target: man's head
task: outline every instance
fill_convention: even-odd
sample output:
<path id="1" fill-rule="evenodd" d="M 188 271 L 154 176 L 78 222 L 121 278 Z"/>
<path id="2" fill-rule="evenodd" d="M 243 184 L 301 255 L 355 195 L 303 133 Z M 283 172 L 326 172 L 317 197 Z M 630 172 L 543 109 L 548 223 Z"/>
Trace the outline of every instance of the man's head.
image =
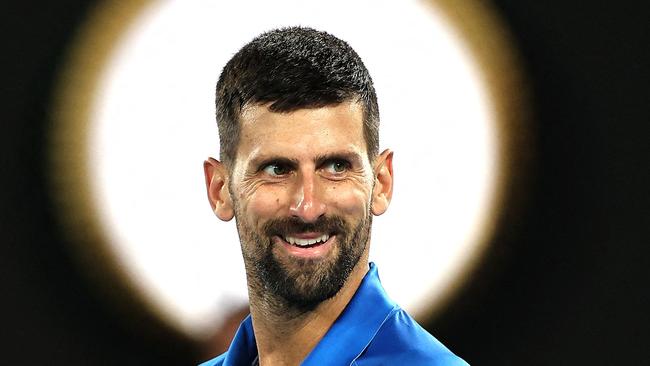
<path id="1" fill-rule="evenodd" d="M 292 27 L 272 31 L 262 34 L 246 45 L 230 59 L 224 68 L 217 84 L 216 97 L 216 109 L 221 149 L 220 154 L 222 162 L 230 164 L 235 157 L 241 132 L 240 120 L 242 111 L 249 105 L 268 104 L 270 110 L 277 112 L 289 112 L 304 108 L 314 108 L 330 105 L 338 104 L 344 101 L 357 101 L 363 108 L 364 136 L 371 160 L 377 154 L 379 141 L 378 133 L 379 123 L 379 113 L 376 94 L 370 75 L 357 53 L 345 42 L 327 33 L 301 27 Z"/>
<path id="2" fill-rule="evenodd" d="M 371 215 L 383 214 L 392 196 L 392 151 L 377 154 L 377 107 L 371 80 L 360 59 L 348 45 L 328 34 L 304 28 L 288 28 L 263 34 L 240 50 L 224 69 L 217 87 L 217 110 L 224 163 L 211 159 L 204 163 L 209 198 L 214 211 L 221 220 L 236 219 L 250 286 L 256 295 L 279 300 L 298 309 L 310 309 L 336 294 L 343 286 L 354 269 L 367 263 Z"/>

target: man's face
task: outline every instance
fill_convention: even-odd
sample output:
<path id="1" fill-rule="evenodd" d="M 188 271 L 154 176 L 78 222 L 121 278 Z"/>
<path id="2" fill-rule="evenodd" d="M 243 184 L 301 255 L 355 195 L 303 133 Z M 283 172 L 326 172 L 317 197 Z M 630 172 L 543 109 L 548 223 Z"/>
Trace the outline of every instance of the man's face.
<path id="1" fill-rule="evenodd" d="M 271 112 L 265 105 L 247 107 L 241 117 L 241 137 L 228 184 L 248 275 L 256 280 L 262 293 L 269 292 L 286 300 L 292 306 L 308 309 L 337 293 L 360 258 L 366 258 L 371 221 L 371 197 L 375 180 L 373 169 L 369 160 L 363 135 L 362 108 L 356 103 L 347 102 L 336 105 L 284 113 Z"/>

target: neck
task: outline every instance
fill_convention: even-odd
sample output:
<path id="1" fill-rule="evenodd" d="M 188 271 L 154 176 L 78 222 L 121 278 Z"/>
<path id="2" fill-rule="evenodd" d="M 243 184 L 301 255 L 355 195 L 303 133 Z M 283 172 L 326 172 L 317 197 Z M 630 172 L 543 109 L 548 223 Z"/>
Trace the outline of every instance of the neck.
<path id="1" fill-rule="evenodd" d="M 258 351 L 260 365 L 299 365 L 323 337 L 345 308 L 355 293 L 368 270 L 368 259 L 366 253 L 357 263 L 341 290 L 333 297 L 320 303 L 315 309 L 308 311 L 295 310 L 287 306 L 283 300 L 273 299 L 251 290 L 254 286 L 249 286 L 249 291 L 251 315 Z"/>

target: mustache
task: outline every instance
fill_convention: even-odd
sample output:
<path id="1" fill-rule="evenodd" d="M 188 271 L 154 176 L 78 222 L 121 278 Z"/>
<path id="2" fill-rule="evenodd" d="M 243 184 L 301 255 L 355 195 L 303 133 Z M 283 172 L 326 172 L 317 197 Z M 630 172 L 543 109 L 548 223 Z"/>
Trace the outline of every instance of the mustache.
<path id="1" fill-rule="evenodd" d="M 315 222 L 307 223 L 298 218 L 292 217 L 273 219 L 264 224 L 262 231 L 268 236 L 277 236 L 305 232 L 320 232 L 329 234 L 336 233 L 342 233 L 347 231 L 347 226 L 344 219 L 338 216 L 335 215 L 331 216 L 320 216 Z"/>

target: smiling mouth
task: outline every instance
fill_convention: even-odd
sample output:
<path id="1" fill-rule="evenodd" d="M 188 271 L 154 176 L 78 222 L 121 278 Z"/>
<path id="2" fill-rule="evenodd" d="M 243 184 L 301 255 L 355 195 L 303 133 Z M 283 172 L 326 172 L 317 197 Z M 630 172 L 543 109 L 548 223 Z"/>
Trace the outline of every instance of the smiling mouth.
<path id="1" fill-rule="evenodd" d="M 284 241 L 294 246 L 301 248 L 309 248 L 321 245 L 328 241 L 331 235 L 327 234 L 322 235 L 311 238 L 300 238 L 292 236 L 280 236 Z"/>

